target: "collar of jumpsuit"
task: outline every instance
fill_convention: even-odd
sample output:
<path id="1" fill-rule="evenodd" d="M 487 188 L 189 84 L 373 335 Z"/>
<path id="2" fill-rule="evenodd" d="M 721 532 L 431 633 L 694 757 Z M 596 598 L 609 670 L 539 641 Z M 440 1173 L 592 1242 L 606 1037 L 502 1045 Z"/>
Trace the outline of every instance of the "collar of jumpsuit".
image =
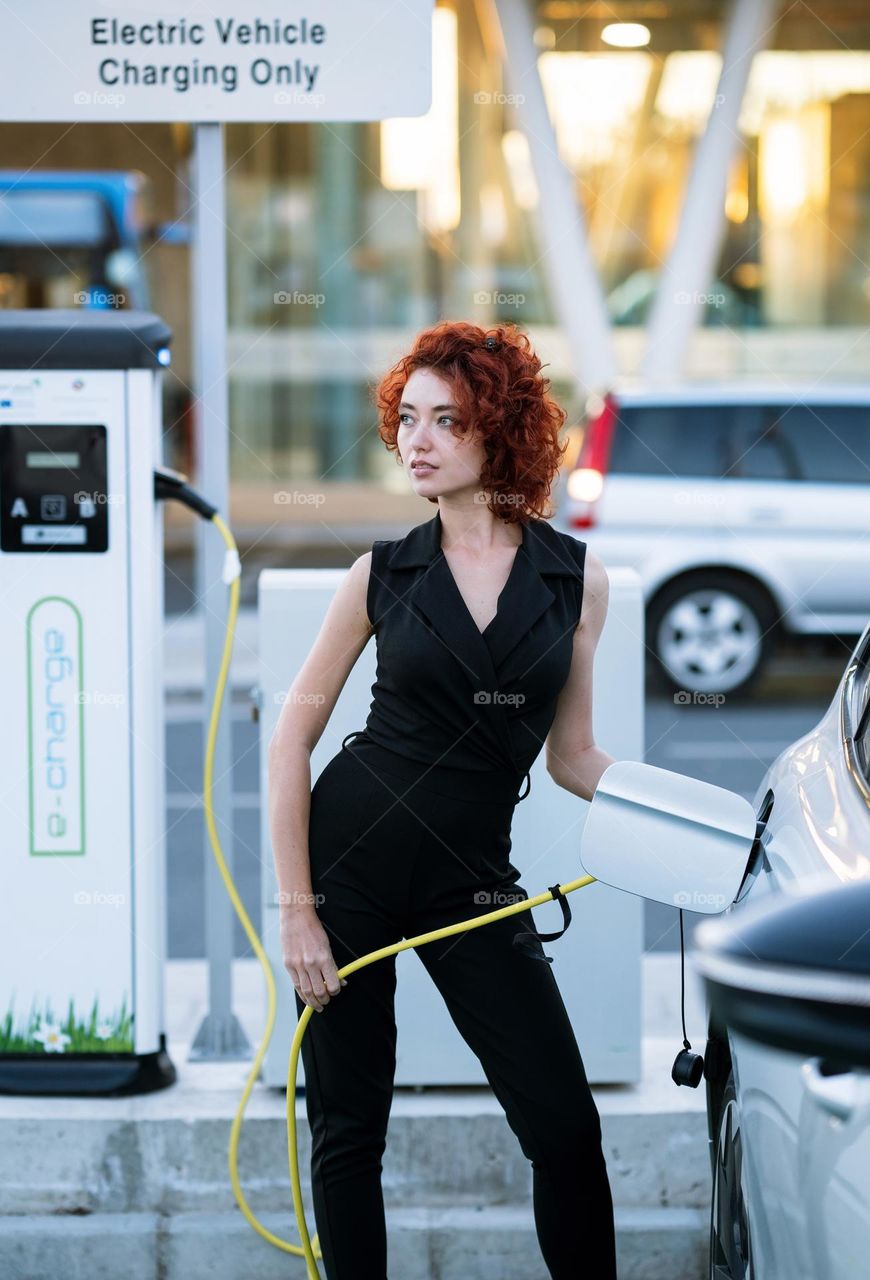
<path id="1" fill-rule="evenodd" d="M 522 760 L 528 750 L 517 752 L 511 725 L 511 711 L 517 698 L 523 698 L 524 678 L 544 655 L 539 651 L 540 639 L 531 651 L 520 653 L 521 644 L 557 598 L 553 578 L 577 578 L 582 589 L 585 544 L 553 528 L 547 520 L 533 519 L 522 522 L 522 539 L 506 583 L 498 599 L 496 615 L 481 633 L 467 608 L 441 548 L 442 523 L 439 511 L 431 520 L 414 528 L 396 544 L 385 562 L 390 570 L 426 568 L 402 596 L 402 603 L 420 612 L 453 659 L 456 680 L 466 681 L 468 697 L 473 695 L 476 714 L 504 768 L 526 770 Z"/>

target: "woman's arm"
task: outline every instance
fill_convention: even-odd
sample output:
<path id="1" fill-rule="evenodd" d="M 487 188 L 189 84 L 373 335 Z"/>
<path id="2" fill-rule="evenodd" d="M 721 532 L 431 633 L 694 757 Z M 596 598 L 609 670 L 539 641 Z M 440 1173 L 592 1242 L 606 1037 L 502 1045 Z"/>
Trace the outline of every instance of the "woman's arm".
<path id="1" fill-rule="evenodd" d="M 308 656 L 289 689 L 268 748 L 268 799 L 271 840 L 279 891 L 280 913 L 314 912 L 308 849 L 311 781 L 310 756 L 319 741 L 351 669 L 373 633 L 365 608 L 371 561 L 371 551 L 356 559 L 338 588 Z"/>
<path id="2" fill-rule="evenodd" d="M 602 774 L 615 759 L 595 745 L 592 728 L 592 681 L 594 653 L 605 622 L 609 597 L 609 581 L 602 560 L 587 547 L 584 572 L 584 592 L 580 619 L 575 630 L 571 668 L 557 704 L 556 714 L 545 744 L 547 770 L 559 785 L 586 800 L 591 800 Z"/>

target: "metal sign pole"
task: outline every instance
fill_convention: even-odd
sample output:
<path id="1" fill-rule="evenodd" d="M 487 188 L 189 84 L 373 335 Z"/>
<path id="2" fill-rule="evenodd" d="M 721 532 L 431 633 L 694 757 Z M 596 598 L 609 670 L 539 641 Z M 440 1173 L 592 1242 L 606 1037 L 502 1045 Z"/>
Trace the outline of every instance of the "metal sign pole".
<path id="1" fill-rule="evenodd" d="M 227 379 L 227 330 L 224 126 L 219 122 L 195 124 L 193 274 L 191 312 L 198 411 L 195 417 L 197 487 L 228 521 L 229 517 L 229 429 Z M 206 931 L 206 953 L 208 964 L 208 1010 L 191 1045 L 190 1059 L 240 1059 L 252 1056 L 249 1042 L 231 1007 L 234 914 L 205 830 L 204 835 Z M 204 620 L 203 747 L 205 751 L 212 691 L 216 688 L 224 641 L 227 589 L 223 579 L 224 545 L 209 522 L 196 522 L 196 592 Z M 213 806 L 215 823 L 229 868 L 233 872 L 233 839 L 231 729 L 231 684 L 230 680 L 215 741 Z"/>

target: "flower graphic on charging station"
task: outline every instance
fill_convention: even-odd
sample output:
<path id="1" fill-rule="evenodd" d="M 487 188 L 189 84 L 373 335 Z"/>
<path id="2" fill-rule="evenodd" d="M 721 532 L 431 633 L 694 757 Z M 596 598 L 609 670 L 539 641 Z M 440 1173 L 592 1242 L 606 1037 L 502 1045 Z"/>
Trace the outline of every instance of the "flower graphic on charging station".
<path id="1" fill-rule="evenodd" d="M 33 1033 L 33 1039 L 42 1042 L 46 1052 L 64 1052 L 66 1046 L 70 1041 L 70 1037 L 55 1023 L 48 1022 Z"/>

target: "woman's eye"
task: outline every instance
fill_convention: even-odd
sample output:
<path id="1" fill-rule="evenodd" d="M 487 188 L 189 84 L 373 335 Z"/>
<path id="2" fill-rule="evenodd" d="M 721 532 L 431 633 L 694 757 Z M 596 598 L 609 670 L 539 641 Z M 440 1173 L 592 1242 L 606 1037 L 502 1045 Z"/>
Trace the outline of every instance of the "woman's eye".
<path id="1" fill-rule="evenodd" d="M 406 425 L 406 420 L 410 418 L 411 415 L 407 413 L 400 413 L 398 416 L 399 425 Z M 438 422 L 454 422 L 455 420 L 453 416 L 448 414 L 444 414 L 439 417 Z"/>

